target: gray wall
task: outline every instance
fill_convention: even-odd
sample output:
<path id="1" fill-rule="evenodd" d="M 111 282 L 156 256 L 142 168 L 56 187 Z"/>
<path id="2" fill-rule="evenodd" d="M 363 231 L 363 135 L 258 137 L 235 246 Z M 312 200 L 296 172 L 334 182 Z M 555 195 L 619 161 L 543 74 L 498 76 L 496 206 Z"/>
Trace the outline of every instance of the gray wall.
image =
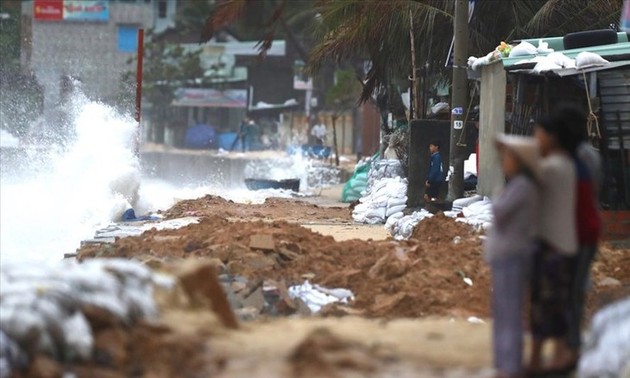
<path id="1" fill-rule="evenodd" d="M 494 144 L 497 134 L 505 132 L 505 109 L 506 87 L 506 74 L 502 62 L 498 62 L 482 67 L 481 75 L 480 104 L 479 139 L 479 157 L 478 190 L 479 194 L 490 197 L 496 194 L 503 186 L 505 178 L 502 172 L 500 158 Z"/>
<path id="2" fill-rule="evenodd" d="M 153 24 L 154 7 L 152 3 L 124 3 L 112 2 L 110 6 L 110 17 L 107 23 L 95 22 L 42 21 L 31 20 L 31 43 L 26 42 L 24 49 L 30 49 L 30 53 L 23 53 L 23 67 L 34 72 L 45 91 L 45 106 L 55 104 L 58 100 L 60 75 L 70 75 L 79 77 L 83 83 L 83 89 L 90 98 L 99 99 L 112 99 L 119 91 L 121 73 L 136 69 L 125 62 L 136 54 L 118 52 L 117 29 L 118 24 L 132 24 L 150 28 Z M 33 10 L 33 1 L 25 1 L 22 6 L 23 17 L 32 18 Z"/>

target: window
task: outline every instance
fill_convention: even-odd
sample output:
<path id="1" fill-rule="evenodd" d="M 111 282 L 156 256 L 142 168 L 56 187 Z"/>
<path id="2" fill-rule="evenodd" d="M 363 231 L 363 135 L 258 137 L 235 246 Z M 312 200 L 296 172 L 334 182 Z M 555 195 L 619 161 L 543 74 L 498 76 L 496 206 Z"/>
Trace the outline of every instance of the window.
<path id="1" fill-rule="evenodd" d="M 138 29 L 139 29 L 137 25 L 118 25 L 118 52 L 137 52 L 137 39 Z"/>
<path id="2" fill-rule="evenodd" d="M 160 0 L 158 3 L 158 18 L 166 18 L 167 16 L 167 1 L 163 0 Z"/>

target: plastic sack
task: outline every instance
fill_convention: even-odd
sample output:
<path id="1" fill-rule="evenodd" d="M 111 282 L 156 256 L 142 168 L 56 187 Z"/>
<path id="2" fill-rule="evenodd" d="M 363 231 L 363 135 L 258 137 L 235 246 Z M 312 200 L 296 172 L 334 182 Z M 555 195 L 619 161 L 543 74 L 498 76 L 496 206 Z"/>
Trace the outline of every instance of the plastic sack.
<path id="1" fill-rule="evenodd" d="M 608 306 L 597 312 L 593 319 L 590 334 L 586 341 L 582 355 L 579 362 L 578 373 L 578 378 L 621 377 L 627 377 L 630 372 L 630 299 L 626 299 Z"/>
<path id="2" fill-rule="evenodd" d="M 545 42 L 541 39 L 538 44 L 537 51 L 537 53 L 542 54 L 553 53 L 554 51 L 553 49 L 549 48 L 549 46 L 547 42 Z"/>
<path id="3" fill-rule="evenodd" d="M 521 56 L 536 55 L 537 53 L 537 48 L 533 45 L 531 43 L 524 41 L 523 40 L 520 44 L 512 48 L 509 57 L 511 58 Z"/>
<path id="4" fill-rule="evenodd" d="M 370 168 L 370 164 L 366 163 L 357 167 L 353 175 L 343 187 L 342 192 L 341 201 L 345 203 L 353 202 L 359 199 L 360 195 L 358 197 L 357 193 L 360 193 L 367 188 L 367 174 Z M 365 178 L 361 180 L 357 177 L 364 175 Z"/>
<path id="5" fill-rule="evenodd" d="M 560 52 L 553 52 L 543 58 L 563 68 L 575 68 L 576 66 L 576 62 L 575 60 L 568 57 L 562 53 Z"/>
<path id="6" fill-rule="evenodd" d="M 602 66 L 610 63 L 608 61 L 597 54 L 585 51 L 578 54 L 575 60 L 577 69 L 582 69 L 591 67 Z"/>
<path id="7" fill-rule="evenodd" d="M 537 63 L 533 70 L 536 73 L 546 72 L 555 70 L 562 69 L 562 67 L 548 60 L 544 61 L 542 61 Z"/>
<path id="8" fill-rule="evenodd" d="M 386 216 L 388 217 L 396 213 L 397 213 L 401 212 L 405 210 L 406 206 L 405 204 L 402 205 L 394 206 L 387 209 Z"/>

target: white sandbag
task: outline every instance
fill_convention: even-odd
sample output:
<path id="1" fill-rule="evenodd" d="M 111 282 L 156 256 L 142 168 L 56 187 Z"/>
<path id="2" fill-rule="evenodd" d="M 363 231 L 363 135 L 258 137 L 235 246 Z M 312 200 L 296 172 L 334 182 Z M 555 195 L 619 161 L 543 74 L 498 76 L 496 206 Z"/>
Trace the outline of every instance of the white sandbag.
<path id="1" fill-rule="evenodd" d="M 386 216 L 386 209 L 384 208 L 379 208 L 375 209 L 372 209 L 366 213 L 366 218 L 378 218 L 382 220 L 384 220 Z"/>
<path id="2" fill-rule="evenodd" d="M 546 56 L 545 59 L 546 59 L 557 65 L 562 67 L 563 68 L 575 68 L 576 66 L 576 62 L 575 60 L 568 57 L 562 53 L 560 52 L 553 52 Z"/>
<path id="3" fill-rule="evenodd" d="M 609 64 L 608 61 L 597 54 L 585 51 L 578 54 L 575 59 L 576 63 L 576 69 L 582 69 L 592 67 L 601 66 Z"/>
<path id="4" fill-rule="evenodd" d="M 404 211 L 406 207 L 406 205 L 404 204 L 402 205 L 394 206 L 387 209 L 386 216 L 388 217 L 392 215 L 393 214 Z"/>
<path id="5" fill-rule="evenodd" d="M 535 55 L 537 54 L 537 50 L 535 46 L 528 42 L 524 41 L 523 41 L 518 45 L 512 48 L 509 57 L 511 58 L 520 56 Z"/>
<path id="6" fill-rule="evenodd" d="M 408 200 L 408 197 L 406 196 L 399 198 L 389 198 L 387 201 L 387 207 L 390 208 L 395 206 L 406 205 Z"/>
<path id="7" fill-rule="evenodd" d="M 65 354 L 78 357 L 81 360 L 86 360 L 90 358 L 92 354 L 93 346 L 94 342 L 90 326 L 84 315 L 77 311 L 74 315 L 64 320 L 63 324 L 63 328 L 65 343 L 67 350 Z"/>
<path id="8" fill-rule="evenodd" d="M 593 319 L 590 334 L 585 343 L 578 367 L 578 378 L 626 377 L 630 370 L 630 299 L 627 298 L 604 308 L 596 313 Z"/>
<path id="9" fill-rule="evenodd" d="M 463 208 L 471 205 L 472 204 L 483 200 L 483 196 L 479 195 L 469 197 L 465 198 L 460 198 L 453 201 L 452 206 L 452 207 Z"/>
<path id="10" fill-rule="evenodd" d="M 542 54 L 553 53 L 554 51 L 554 49 L 550 48 L 549 47 L 548 43 L 543 41 L 541 38 L 538 43 L 538 47 L 536 49 L 538 54 Z"/>
<path id="11" fill-rule="evenodd" d="M 551 61 L 547 60 L 536 63 L 538 64 L 533 68 L 534 73 L 539 73 L 557 70 L 562 69 L 562 66 L 556 64 Z"/>

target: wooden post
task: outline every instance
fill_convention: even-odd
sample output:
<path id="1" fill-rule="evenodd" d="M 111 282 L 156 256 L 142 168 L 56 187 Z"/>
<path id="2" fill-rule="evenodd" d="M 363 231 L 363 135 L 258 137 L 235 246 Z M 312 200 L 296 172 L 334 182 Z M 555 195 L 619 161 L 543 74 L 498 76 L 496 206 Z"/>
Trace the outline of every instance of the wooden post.
<path id="1" fill-rule="evenodd" d="M 463 131 L 465 118 L 468 92 L 467 73 L 468 27 L 468 0 L 456 0 L 455 7 L 453 57 L 453 82 L 451 116 L 450 155 L 450 166 L 453 167 L 453 172 L 450 178 L 448 192 L 448 199 L 452 201 L 463 196 L 463 169 L 464 165 L 463 148 L 457 144 Z"/>
<path id="2" fill-rule="evenodd" d="M 410 9 L 410 41 L 411 47 L 412 69 L 412 89 L 410 92 L 411 96 L 410 103 L 411 112 L 410 110 L 410 119 L 418 119 L 418 109 L 417 80 L 416 56 L 415 51 L 415 39 L 414 32 L 413 15 Z"/>

